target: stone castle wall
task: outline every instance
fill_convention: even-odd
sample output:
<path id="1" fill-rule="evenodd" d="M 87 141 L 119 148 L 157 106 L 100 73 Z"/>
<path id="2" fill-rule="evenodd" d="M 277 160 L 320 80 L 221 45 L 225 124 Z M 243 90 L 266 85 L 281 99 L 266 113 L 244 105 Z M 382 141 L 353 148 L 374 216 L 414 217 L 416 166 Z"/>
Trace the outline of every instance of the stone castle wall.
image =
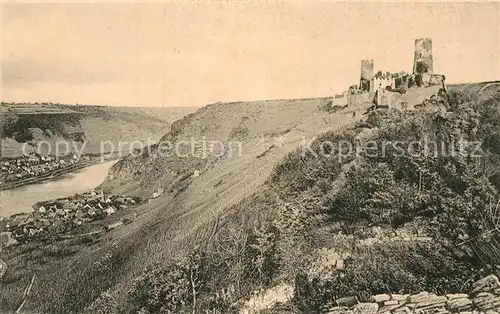
<path id="1" fill-rule="evenodd" d="M 370 103 L 373 102 L 374 97 L 374 93 L 365 92 L 361 93 L 352 95 L 344 95 L 346 96 L 336 98 L 336 97 L 333 98 L 332 103 L 333 106 L 339 106 L 343 107 L 346 106 L 351 107 L 355 107 L 360 106 L 366 103 Z"/>
<path id="2" fill-rule="evenodd" d="M 432 293 L 424 292 L 412 295 L 392 294 L 382 294 L 376 295 L 371 298 L 371 302 L 363 303 L 359 303 L 355 297 L 347 297 L 336 299 L 337 306 L 329 309 L 326 313 L 331 314 L 376 314 L 380 313 L 395 314 L 429 314 L 433 313 L 446 314 L 456 313 L 463 314 L 500 314 L 500 280 L 494 275 L 490 275 L 474 283 L 470 294 L 451 294 L 440 296 Z"/>
<path id="3" fill-rule="evenodd" d="M 348 95 L 347 98 L 347 105 L 350 107 L 355 107 L 363 104 L 368 102 L 372 102 L 373 100 L 373 93 L 369 93 L 365 92 L 363 93 L 352 95 Z"/>

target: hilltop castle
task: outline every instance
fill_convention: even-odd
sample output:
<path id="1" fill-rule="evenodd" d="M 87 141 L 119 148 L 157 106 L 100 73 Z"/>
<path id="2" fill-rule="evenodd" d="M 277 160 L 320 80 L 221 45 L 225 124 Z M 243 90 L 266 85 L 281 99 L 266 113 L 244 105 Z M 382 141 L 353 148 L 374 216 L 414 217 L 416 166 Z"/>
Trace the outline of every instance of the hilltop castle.
<path id="1" fill-rule="evenodd" d="M 365 92 L 375 92 L 378 88 L 387 89 L 394 89 L 409 88 L 413 86 L 422 87 L 433 85 L 442 84 L 444 76 L 433 73 L 433 65 L 432 42 L 432 38 L 420 38 L 415 40 L 413 74 L 408 74 L 403 71 L 396 73 L 384 72 L 380 71 L 374 73 L 374 60 L 361 60 L 361 73 L 359 87 L 358 89 Z"/>
<path id="2" fill-rule="evenodd" d="M 386 91 L 404 93 L 411 88 L 424 88 L 433 85 L 443 85 L 445 79 L 444 75 L 434 74 L 433 64 L 432 43 L 432 38 L 419 38 L 415 40 L 413 70 L 411 74 L 402 71 L 394 73 L 379 71 L 375 72 L 374 67 L 374 59 L 369 59 L 361 60 L 361 67 L 359 85 L 353 85 L 341 95 L 335 95 L 334 99 L 341 105 L 355 105 L 374 100 L 375 103 L 380 104 L 380 98 L 381 94 L 386 94 Z"/>

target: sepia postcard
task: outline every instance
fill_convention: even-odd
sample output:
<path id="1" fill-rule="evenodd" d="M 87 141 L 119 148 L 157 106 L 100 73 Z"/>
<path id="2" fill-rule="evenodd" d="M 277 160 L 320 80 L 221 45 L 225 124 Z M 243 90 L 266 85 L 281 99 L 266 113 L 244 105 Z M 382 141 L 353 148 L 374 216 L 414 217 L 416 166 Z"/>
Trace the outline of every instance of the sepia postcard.
<path id="1" fill-rule="evenodd" d="M 3 1 L 1 5 L 0 151 L 0 313 L 167 314 L 500 314 L 500 2 L 369 2 L 236 0 L 232 1 Z"/>

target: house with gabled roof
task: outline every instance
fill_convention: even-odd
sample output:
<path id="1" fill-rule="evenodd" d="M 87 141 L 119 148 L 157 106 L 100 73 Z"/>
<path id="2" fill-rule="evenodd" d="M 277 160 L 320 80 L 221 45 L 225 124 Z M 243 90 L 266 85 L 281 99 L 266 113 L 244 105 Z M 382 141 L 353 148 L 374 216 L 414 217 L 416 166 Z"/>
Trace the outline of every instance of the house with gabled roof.
<path id="1" fill-rule="evenodd" d="M 40 230 L 39 229 L 31 228 L 28 231 L 28 236 L 33 236 L 40 232 Z"/>
<path id="2" fill-rule="evenodd" d="M 53 212 L 55 213 L 59 208 L 57 204 L 58 203 L 53 203 L 55 204 L 50 205 L 48 209 L 49 212 Z"/>
<path id="3" fill-rule="evenodd" d="M 91 216 L 95 216 L 97 214 L 95 208 L 91 207 L 90 208 L 89 210 L 88 208 L 87 214 Z"/>
<path id="4" fill-rule="evenodd" d="M 115 213 L 116 213 L 117 209 L 113 206 L 110 206 L 106 208 L 105 211 L 107 215 L 111 215 Z"/>
<path id="5" fill-rule="evenodd" d="M 42 205 L 38 208 L 38 212 L 43 213 L 45 213 L 47 210 L 44 205 Z"/>
<path id="6" fill-rule="evenodd" d="M 73 204 L 77 207 L 75 208 L 79 209 L 84 208 L 84 206 L 82 202 L 78 201 Z"/>
<path id="7" fill-rule="evenodd" d="M 66 215 L 66 212 L 61 208 L 57 208 L 56 213 L 55 211 L 56 215 L 62 216 Z"/>
<path id="8" fill-rule="evenodd" d="M 80 218 L 81 218 L 85 217 L 85 213 L 82 210 L 78 209 L 75 212 L 75 217 Z"/>
<path id="9" fill-rule="evenodd" d="M 68 212 L 72 212 L 76 210 L 77 208 L 78 207 L 74 204 L 70 202 L 68 202 L 63 205 L 63 207 L 64 211 Z"/>
<path id="10" fill-rule="evenodd" d="M 41 221 L 43 228 L 47 228 L 47 227 L 51 226 L 51 222 L 47 219 L 43 219 L 39 220 Z"/>

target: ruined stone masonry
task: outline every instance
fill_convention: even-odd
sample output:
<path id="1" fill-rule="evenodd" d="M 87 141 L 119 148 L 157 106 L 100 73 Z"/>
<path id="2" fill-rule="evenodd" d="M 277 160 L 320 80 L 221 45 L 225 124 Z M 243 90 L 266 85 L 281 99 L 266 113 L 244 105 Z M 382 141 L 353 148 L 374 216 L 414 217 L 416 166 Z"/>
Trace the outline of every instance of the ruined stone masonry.
<path id="1" fill-rule="evenodd" d="M 444 86 L 445 76 L 438 74 L 434 74 L 432 43 L 432 38 L 416 38 L 414 44 L 414 52 L 413 69 L 412 73 L 407 73 L 403 71 L 393 73 L 381 71 L 374 72 L 374 59 L 365 59 L 361 60 L 359 85 L 352 85 L 345 91 L 341 94 L 335 95 L 332 99 L 332 104 L 339 107 L 356 107 L 366 103 L 373 103 L 378 106 L 391 108 L 394 102 L 399 106 L 403 101 L 399 103 L 397 99 L 393 99 L 395 94 L 405 94 L 410 89 L 423 89 L 435 86 Z"/>
<path id="2" fill-rule="evenodd" d="M 361 63 L 361 67 L 360 84 L 359 86 L 361 90 L 365 91 L 369 91 L 373 89 L 371 85 L 371 79 L 373 78 L 374 74 L 374 63 L 373 59 L 369 60 L 362 60 Z"/>
<path id="3" fill-rule="evenodd" d="M 369 59 L 371 60 L 362 60 L 361 63 L 361 79 L 370 80 L 374 75 L 374 63 L 373 59 Z"/>
<path id="4" fill-rule="evenodd" d="M 446 314 L 450 313 L 469 314 L 500 314 L 500 282 L 497 276 L 491 275 L 476 281 L 473 286 L 470 294 L 449 294 L 445 296 L 439 296 L 433 293 L 423 292 L 411 295 L 391 294 L 380 294 L 372 297 L 371 302 L 363 303 L 357 302 L 356 298 L 350 297 L 341 298 L 336 301 L 337 306 L 329 309 L 326 313 L 331 314 L 375 314 L 379 313 L 396 314 L 429 314 L 433 313 Z"/>
<path id="5" fill-rule="evenodd" d="M 427 73 L 429 74 L 433 74 L 433 65 L 432 42 L 432 38 L 419 38 L 415 40 L 414 58 L 413 73 L 416 74 L 423 74 Z"/>

